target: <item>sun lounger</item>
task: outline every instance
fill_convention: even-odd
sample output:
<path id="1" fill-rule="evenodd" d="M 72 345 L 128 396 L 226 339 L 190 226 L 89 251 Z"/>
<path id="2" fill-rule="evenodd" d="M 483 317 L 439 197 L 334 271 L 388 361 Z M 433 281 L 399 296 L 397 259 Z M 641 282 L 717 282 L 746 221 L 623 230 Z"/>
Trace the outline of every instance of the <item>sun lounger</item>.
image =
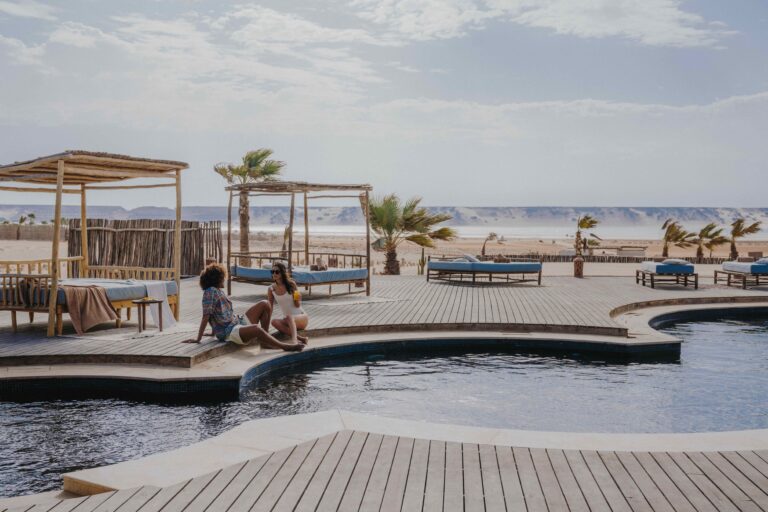
<path id="1" fill-rule="evenodd" d="M 726 286 L 739 285 L 744 289 L 750 286 L 768 285 L 768 259 L 764 258 L 755 262 L 740 262 L 734 261 L 724 262 L 721 270 L 714 270 L 714 281 L 717 285 L 721 280 L 728 285 Z"/>
<path id="2" fill-rule="evenodd" d="M 526 260 L 497 263 L 490 261 L 482 261 L 470 256 L 465 257 L 452 259 L 429 259 L 427 263 L 427 280 L 433 279 L 451 281 L 463 281 L 465 277 L 473 283 L 478 283 L 478 277 L 487 277 L 488 282 L 493 282 L 495 277 L 497 281 L 510 282 L 528 282 L 535 281 L 541 286 L 543 264 L 539 261 Z M 526 278 L 526 275 L 534 277 Z"/>
<path id="3" fill-rule="evenodd" d="M 365 282 L 369 273 L 366 268 L 329 268 L 325 270 L 311 270 L 307 267 L 296 266 L 291 271 L 291 276 L 299 286 L 305 286 L 311 291 L 311 287 L 317 285 L 346 284 L 350 285 Z M 257 268 L 233 265 L 231 269 L 231 276 L 234 281 L 262 284 L 269 284 L 273 282 L 270 264 L 268 268 Z"/>
<path id="4" fill-rule="evenodd" d="M 698 290 L 698 273 L 696 273 L 694 265 L 683 260 L 665 260 L 659 263 L 650 261 L 643 262 L 640 269 L 636 270 L 636 283 L 640 283 L 644 286 L 649 285 L 653 289 L 657 283 L 684 285 L 685 287 L 692 285 Z"/>

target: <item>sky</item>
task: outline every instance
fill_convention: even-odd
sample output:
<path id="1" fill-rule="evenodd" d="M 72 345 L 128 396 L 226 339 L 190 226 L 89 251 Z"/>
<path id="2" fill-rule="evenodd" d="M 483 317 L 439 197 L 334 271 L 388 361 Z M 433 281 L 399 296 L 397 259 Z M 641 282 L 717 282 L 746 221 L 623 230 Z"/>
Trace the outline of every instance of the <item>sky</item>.
<path id="1" fill-rule="evenodd" d="M 224 181 L 211 170 L 218 162 L 237 162 L 249 149 L 272 148 L 274 158 L 286 162 L 283 178 L 329 183 L 371 183 L 376 194 L 396 193 L 403 197 L 422 196 L 426 205 L 507 206 L 714 206 L 765 207 L 768 177 L 768 2 L 761 0 L 363 0 L 231 2 L 201 0 L 67 1 L 0 0 L 0 163 L 8 163 L 75 148 L 189 162 L 183 184 L 184 205 L 225 206 Z M 89 204 L 172 206 L 173 192 L 101 192 L 89 198 Z M 0 204 L 45 203 L 51 196 L 0 192 Z"/>

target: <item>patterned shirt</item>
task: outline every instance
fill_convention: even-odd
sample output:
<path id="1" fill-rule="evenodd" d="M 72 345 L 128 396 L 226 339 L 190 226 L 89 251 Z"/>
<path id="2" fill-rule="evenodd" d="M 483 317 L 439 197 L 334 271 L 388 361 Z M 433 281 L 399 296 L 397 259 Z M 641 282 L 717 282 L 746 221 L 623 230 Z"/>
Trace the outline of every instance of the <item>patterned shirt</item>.
<path id="1" fill-rule="evenodd" d="M 240 323 L 240 319 L 234 313 L 231 301 L 221 289 L 214 287 L 210 287 L 204 290 L 202 302 L 203 315 L 208 315 L 214 334 L 219 340 L 224 341 L 230 333 L 234 327 Z"/>

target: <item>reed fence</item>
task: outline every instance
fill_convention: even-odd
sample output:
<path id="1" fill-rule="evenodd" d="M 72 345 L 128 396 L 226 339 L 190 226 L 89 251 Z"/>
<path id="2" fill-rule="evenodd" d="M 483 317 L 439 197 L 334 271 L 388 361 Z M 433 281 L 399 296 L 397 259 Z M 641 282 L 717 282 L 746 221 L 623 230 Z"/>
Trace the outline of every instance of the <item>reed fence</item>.
<path id="1" fill-rule="evenodd" d="M 174 221 L 153 219 L 113 220 L 101 219 L 87 219 L 89 267 L 123 267 L 165 269 L 173 268 Z M 202 271 L 206 258 L 212 258 L 223 262 L 223 247 L 220 221 L 203 222 L 193 221 L 182 221 L 181 246 L 181 276 L 197 275 Z M 82 255 L 80 231 L 80 219 L 70 219 L 69 224 L 70 236 L 68 242 L 68 255 Z"/>
<path id="2" fill-rule="evenodd" d="M 479 259 L 488 260 L 492 260 L 495 258 L 502 258 L 515 260 L 533 260 L 545 262 L 572 262 L 575 257 L 574 255 L 562 255 L 535 253 L 518 253 L 516 254 L 489 254 Z M 646 257 L 632 256 L 600 255 L 583 255 L 585 262 L 606 263 L 640 263 L 646 261 L 661 261 L 667 258 L 663 258 L 656 256 L 644 256 Z M 726 257 L 706 257 L 699 261 L 694 257 L 680 257 L 674 256 L 675 259 L 682 259 L 692 263 L 705 264 L 721 264 L 730 259 Z"/>

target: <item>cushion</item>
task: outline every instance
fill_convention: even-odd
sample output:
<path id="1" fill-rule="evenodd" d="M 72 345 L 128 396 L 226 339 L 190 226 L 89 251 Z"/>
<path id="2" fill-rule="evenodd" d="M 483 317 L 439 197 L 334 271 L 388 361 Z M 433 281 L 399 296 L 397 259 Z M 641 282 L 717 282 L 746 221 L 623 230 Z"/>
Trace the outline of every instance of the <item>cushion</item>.
<path id="1" fill-rule="evenodd" d="M 764 264 L 768 265 L 768 257 L 764 257 L 757 260 L 756 263 L 760 264 Z"/>
<path id="2" fill-rule="evenodd" d="M 683 265 L 675 264 L 658 263 L 650 261 L 646 261 L 641 264 L 641 269 L 644 271 L 659 274 L 694 274 L 694 265 L 687 262 Z"/>
<path id="3" fill-rule="evenodd" d="M 539 262 L 532 261 L 530 262 L 514 262 L 504 263 L 482 262 L 472 263 L 472 269 L 477 272 L 510 273 L 537 273 L 542 270 L 542 264 Z"/>
<path id="4" fill-rule="evenodd" d="M 723 270 L 732 272 L 736 272 L 750 274 L 768 274 L 768 263 L 750 262 L 745 262 L 729 261 L 723 263 Z"/>
<path id="5" fill-rule="evenodd" d="M 473 262 L 480 262 L 480 260 L 476 257 L 473 255 L 465 253 L 463 256 L 466 260 L 466 261 Z"/>
<path id="6" fill-rule="evenodd" d="M 691 264 L 686 260 L 682 259 L 666 259 L 661 262 L 661 263 L 667 265 L 687 265 Z"/>

